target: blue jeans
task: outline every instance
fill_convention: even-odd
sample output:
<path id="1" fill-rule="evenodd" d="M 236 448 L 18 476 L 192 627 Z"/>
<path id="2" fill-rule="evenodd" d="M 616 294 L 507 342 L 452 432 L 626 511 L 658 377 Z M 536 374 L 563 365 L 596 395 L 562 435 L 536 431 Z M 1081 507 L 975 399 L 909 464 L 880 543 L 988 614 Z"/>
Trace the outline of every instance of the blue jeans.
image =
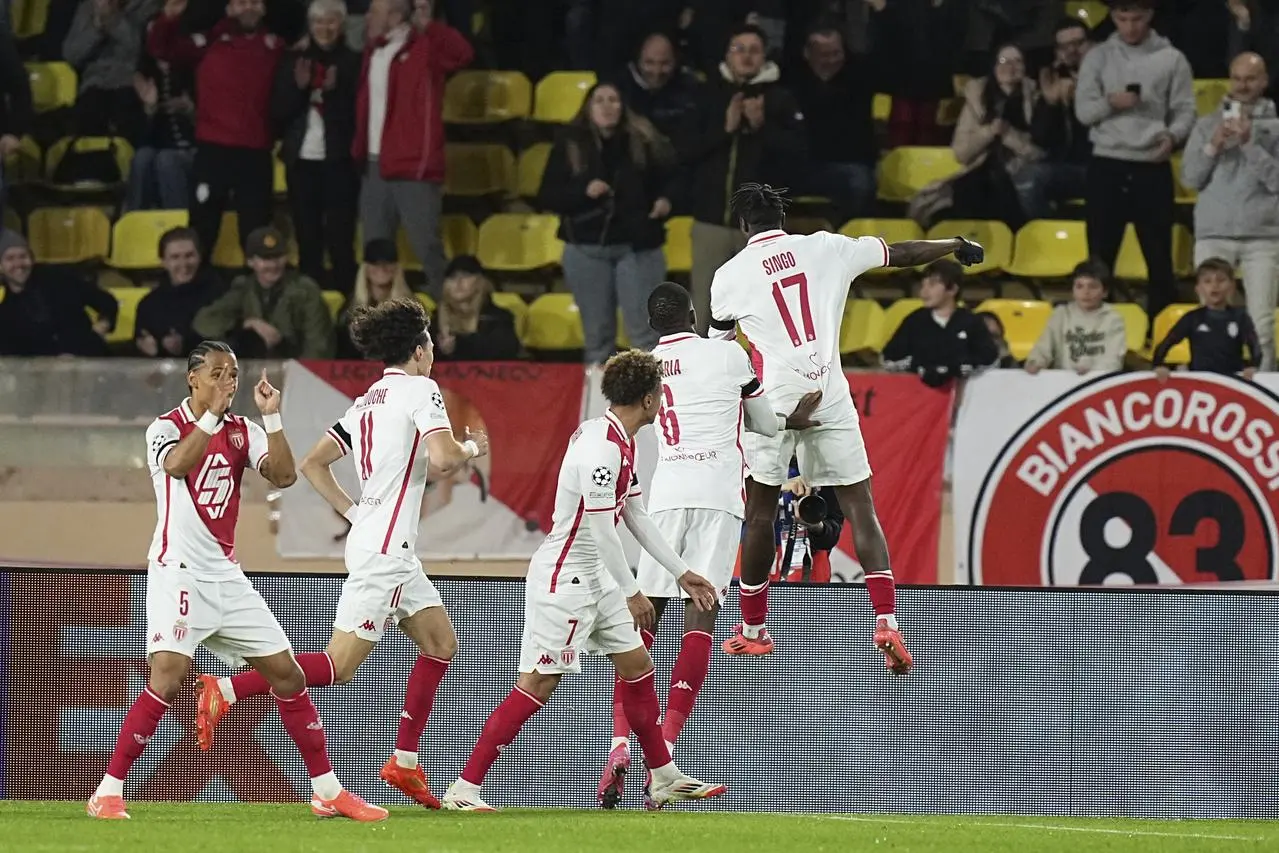
<path id="1" fill-rule="evenodd" d="M 569 244 L 565 245 L 562 262 L 566 283 L 572 292 L 579 309 L 585 336 L 585 363 L 602 364 L 615 352 L 617 333 L 617 314 L 620 307 L 628 338 L 633 347 L 649 350 L 657 344 L 658 335 L 648 327 L 647 302 L 649 295 L 665 276 L 665 258 L 661 249 L 637 251 L 626 245 Z"/>
<path id="2" fill-rule="evenodd" d="M 1057 207 L 1070 200 L 1085 197 L 1087 166 L 1083 164 L 1041 161 L 1024 166 L 1013 178 L 1014 187 L 1024 214 L 1029 219 L 1044 219 L 1053 217 Z"/>
<path id="3" fill-rule="evenodd" d="M 136 149 L 130 170 L 125 211 L 158 209 L 169 210 L 187 209 L 190 197 L 189 183 L 194 157 L 194 149 L 160 149 L 149 147 Z"/>
<path id="4" fill-rule="evenodd" d="M 844 221 L 873 215 L 877 186 L 874 166 L 861 163 L 828 162 L 812 164 L 798 179 L 791 195 L 821 195 L 829 198 L 835 203 L 839 215 Z M 843 223 L 836 222 L 836 227 Z"/>

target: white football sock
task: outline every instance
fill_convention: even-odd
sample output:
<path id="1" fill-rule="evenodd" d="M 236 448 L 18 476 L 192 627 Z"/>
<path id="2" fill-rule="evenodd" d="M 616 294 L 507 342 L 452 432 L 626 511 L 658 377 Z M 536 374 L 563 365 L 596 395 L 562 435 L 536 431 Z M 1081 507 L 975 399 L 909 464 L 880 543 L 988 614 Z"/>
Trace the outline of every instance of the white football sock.
<path id="1" fill-rule="evenodd" d="M 889 628 L 894 630 L 898 630 L 898 624 L 894 614 L 884 614 L 877 617 L 877 621 L 882 620 L 886 623 Z"/>
<path id="2" fill-rule="evenodd" d="M 418 753 L 396 749 L 394 752 L 395 761 L 398 766 L 411 769 L 417 767 L 418 763 Z"/>
<path id="3" fill-rule="evenodd" d="M 629 738 L 623 737 L 613 737 L 610 751 L 622 745 L 629 747 Z"/>
<path id="4" fill-rule="evenodd" d="M 743 636 L 749 639 L 758 639 L 764 631 L 766 626 L 763 624 L 755 626 L 743 623 L 742 630 Z"/>
<path id="5" fill-rule="evenodd" d="M 95 796 L 123 796 L 123 780 L 106 774 L 101 781 L 95 792 Z"/>
<path id="6" fill-rule="evenodd" d="M 311 781 L 314 793 L 321 799 L 328 801 L 336 799 L 343 790 L 340 782 L 332 770 L 320 776 L 313 777 Z"/>
<path id="7" fill-rule="evenodd" d="M 230 677 L 220 677 L 217 682 L 224 699 L 229 703 L 234 704 L 237 699 Z"/>

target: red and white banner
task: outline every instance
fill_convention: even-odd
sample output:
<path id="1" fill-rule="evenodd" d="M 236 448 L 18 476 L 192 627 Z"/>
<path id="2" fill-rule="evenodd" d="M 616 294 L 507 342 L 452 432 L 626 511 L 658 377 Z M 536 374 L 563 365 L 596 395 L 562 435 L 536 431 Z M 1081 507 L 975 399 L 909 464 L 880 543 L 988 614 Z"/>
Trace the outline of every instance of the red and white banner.
<path id="1" fill-rule="evenodd" d="M 1279 538 L 1279 377 L 1258 373 L 1257 382 L 1205 373 L 1178 373 L 1162 384 L 1149 372 L 1085 377 L 1058 370 L 1032 376 L 1020 371 L 990 371 L 967 384 L 956 426 L 953 481 L 956 551 L 960 581 L 1001 585 L 1183 584 L 1275 580 Z"/>
<path id="2" fill-rule="evenodd" d="M 585 376 L 580 365 L 521 362 L 437 363 L 431 373 L 443 392 L 455 433 L 460 439 L 466 426 L 487 431 L 493 451 L 447 479 L 434 484 L 424 499 L 418 549 L 420 557 L 434 559 L 512 559 L 529 557 L 549 530 L 560 463 L 569 438 L 581 421 Z M 368 362 L 307 361 L 288 363 L 282 410 L 284 422 L 299 458 L 344 412 L 351 402 L 383 374 L 381 365 Z M 313 489 L 301 484 L 282 493 L 277 544 L 281 556 L 289 558 L 342 558 L 345 524 Z M 358 495 L 358 480 L 353 465 L 344 459 L 333 468 L 347 492 Z"/>

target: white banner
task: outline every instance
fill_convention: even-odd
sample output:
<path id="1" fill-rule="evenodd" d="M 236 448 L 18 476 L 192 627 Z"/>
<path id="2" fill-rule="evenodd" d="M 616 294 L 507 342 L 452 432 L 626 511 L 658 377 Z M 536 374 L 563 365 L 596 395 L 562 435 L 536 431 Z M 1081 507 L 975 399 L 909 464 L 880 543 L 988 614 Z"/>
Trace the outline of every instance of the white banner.
<path id="1" fill-rule="evenodd" d="M 980 375 L 966 384 L 954 434 L 953 509 L 958 581 L 999 585 L 1163 584 L 1275 581 L 1279 546 L 1279 375 L 1258 373 L 1256 382 L 1212 374 L 1179 372 L 1162 384 L 1150 372 L 1080 376 L 1064 371 L 1046 371 L 1034 376 L 1018 370 L 997 370 Z"/>

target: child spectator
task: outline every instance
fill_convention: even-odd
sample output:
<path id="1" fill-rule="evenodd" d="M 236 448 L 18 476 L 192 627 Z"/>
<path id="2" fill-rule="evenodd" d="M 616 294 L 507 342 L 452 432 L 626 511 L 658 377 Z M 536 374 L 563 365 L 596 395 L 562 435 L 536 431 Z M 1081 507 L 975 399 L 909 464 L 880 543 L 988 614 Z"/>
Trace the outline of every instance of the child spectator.
<path id="1" fill-rule="evenodd" d="M 1240 374 L 1246 379 L 1252 379 L 1260 362 L 1261 350 L 1254 325 L 1246 310 L 1228 304 L 1235 288 L 1234 270 L 1228 262 L 1220 258 L 1210 258 L 1201 263 L 1196 270 L 1196 291 L 1203 305 L 1182 316 L 1155 349 L 1152 360 L 1157 378 L 1165 381 L 1171 372 L 1165 363 L 1169 350 L 1183 340 L 1189 339 L 1191 355 L 1190 369 L 1230 375 Z"/>
<path id="2" fill-rule="evenodd" d="M 436 357 L 441 360 L 506 360 L 519 358 L 520 346 L 512 313 L 494 304 L 491 297 L 492 287 L 477 259 L 472 256 L 458 256 L 446 268 L 442 296 L 432 327 L 434 332 Z"/>
<path id="3" fill-rule="evenodd" d="M 916 372 L 927 386 L 940 387 L 957 377 L 965 377 L 980 368 L 994 365 L 998 359 L 998 352 L 985 323 L 969 310 L 958 306 L 963 275 L 962 267 L 954 260 L 942 259 L 926 266 L 919 296 L 925 305 L 907 316 L 884 349 L 883 358 L 888 368 Z"/>
<path id="4" fill-rule="evenodd" d="M 990 311 L 977 312 L 978 317 L 984 322 L 993 342 L 995 343 L 999 356 L 996 366 L 1000 368 L 1012 368 L 1018 366 L 1012 354 L 1006 339 L 1006 332 L 1003 324 L 998 315 Z"/>
<path id="5" fill-rule="evenodd" d="M 1026 361 L 1026 371 L 1034 375 L 1044 368 L 1073 370 L 1081 374 L 1091 371 L 1115 372 L 1122 369 L 1127 347 L 1126 331 L 1123 318 L 1106 303 L 1108 270 L 1099 262 L 1087 261 L 1077 265 L 1072 274 L 1072 302 L 1057 307 Z"/>

